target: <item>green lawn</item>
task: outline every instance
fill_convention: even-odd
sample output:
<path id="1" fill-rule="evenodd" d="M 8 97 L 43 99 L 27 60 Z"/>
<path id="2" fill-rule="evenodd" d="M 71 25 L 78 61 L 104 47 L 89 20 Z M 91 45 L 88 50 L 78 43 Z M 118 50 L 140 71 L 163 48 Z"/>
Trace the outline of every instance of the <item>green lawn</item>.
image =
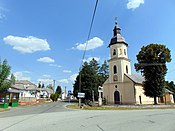
<path id="1" fill-rule="evenodd" d="M 173 106 L 169 106 L 163 107 L 164 106 L 160 107 L 162 106 L 158 107 L 146 107 L 142 106 L 138 107 L 139 106 L 133 107 L 135 106 L 129 107 L 131 106 L 126 107 L 125 105 L 125 107 L 115 106 L 107 106 L 97 107 L 99 106 L 95 107 L 88 106 L 84 106 L 81 108 L 77 105 L 79 104 L 76 104 L 72 105 L 67 105 L 67 108 L 77 109 L 88 110 L 139 110 L 154 109 L 175 109 L 175 106 L 171 105 Z"/>

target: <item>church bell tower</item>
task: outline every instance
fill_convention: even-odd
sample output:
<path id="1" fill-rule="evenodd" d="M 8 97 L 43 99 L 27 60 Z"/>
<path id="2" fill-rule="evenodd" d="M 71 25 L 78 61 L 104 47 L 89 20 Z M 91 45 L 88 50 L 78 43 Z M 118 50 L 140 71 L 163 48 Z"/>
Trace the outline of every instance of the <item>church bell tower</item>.
<path id="1" fill-rule="evenodd" d="M 121 30 L 119 26 L 118 27 L 118 23 L 116 20 L 115 25 L 113 31 L 113 36 L 108 47 L 110 48 L 110 60 L 108 60 L 109 66 L 109 83 L 114 83 L 123 82 L 124 80 L 124 74 L 129 74 L 130 76 L 131 72 L 130 61 L 128 58 L 127 49 L 128 45 L 125 40 L 122 36 L 121 34 Z"/>

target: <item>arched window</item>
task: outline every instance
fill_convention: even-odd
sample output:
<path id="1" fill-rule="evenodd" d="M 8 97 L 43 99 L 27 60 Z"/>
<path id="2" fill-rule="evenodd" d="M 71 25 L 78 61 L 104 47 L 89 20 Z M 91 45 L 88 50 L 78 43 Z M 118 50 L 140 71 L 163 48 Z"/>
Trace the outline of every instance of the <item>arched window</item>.
<path id="1" fill-rule="evenodd" d="M 124 55 L 126 55 L 126 49 L 124 49 Z"/>
<path id="2" fill-rule="evenodd" d="M 117 68 L 116 65 L 114 65 L 113 70 L 114 74 L 118 73 L 117 72 Z"/>
<path id="3" fill-rule="evenodd" d="M 120 55 L 122 55 L 122 49 L 120 49 Z"/>
<path id="4" fill-rule="evenodd" d="M 116 55 L 116 50 L 114 48 L 113 53 L 113 55 Z"/>
<path id="5" fill-rule="evenodd" d="M 126 64 L 126 73 L 128 73 L 128 66 Z"/>

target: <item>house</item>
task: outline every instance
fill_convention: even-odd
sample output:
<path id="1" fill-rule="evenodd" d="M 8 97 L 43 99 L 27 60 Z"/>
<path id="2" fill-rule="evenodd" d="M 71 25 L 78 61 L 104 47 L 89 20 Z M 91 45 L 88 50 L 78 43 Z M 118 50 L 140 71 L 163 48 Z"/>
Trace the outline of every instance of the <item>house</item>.
<path id="1" fill-rule="evenodd" d="M 41 97 L 42 98 L 50 98 L 50 95 L 54 93 L 54 90 L 49 88 L 42 88 L 40 89 L 41 93 L 40 91 L 41 95 L 40 93 Z"/>
<path id="2" fill-rule="evenodd" d="M 123 38 L 121 34 L 121 30 L 116 21 L 113 31 L 113 36 L 110 42 L 108 47 L 110 48 L 110 59 L 108 60 L 109 66 L 109 78 L 104 82 L 103 87 L 103 98 L 107 98 L 106 99 L 109 104 L 153 104 L 155 99 L 148 97 L 144 94 L 143 85 L 144 78 L 140 75 L 131 73 L 131 65 L 130 61 L 128 57 L 128 53 L 127 51 L 128 45 L 124 38 Z M 173 103 L 172 99 L 173 101 L 172 94 L 170 99 L 167 95 L 165 98 L 170 101 L 169 102 Z M 169 95 L 170 97 L 170 94 L 166 94 Z"/>

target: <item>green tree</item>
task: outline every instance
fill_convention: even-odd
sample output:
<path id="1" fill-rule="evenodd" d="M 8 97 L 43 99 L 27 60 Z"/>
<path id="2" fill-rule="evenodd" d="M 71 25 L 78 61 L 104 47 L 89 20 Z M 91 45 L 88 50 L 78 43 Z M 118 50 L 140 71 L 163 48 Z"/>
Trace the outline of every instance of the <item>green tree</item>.
<path id="1" fill-rule="evenodd" d="M 85 93 L 85 99 L 92 100 L 92 91 L 93 89 L 95 93 L 96 91 L 97 93 L 97 89 L 98 87 L 96 81 L 97 80 L 95 71 L 92 68 L 86 61 L 82 67 L 82 70 L 80 71 L 78 76 L 77 77 L 75 81 L 75 83 L 73 87 L 74 87 L 74 91 L 73 92 L 76 97 L 79 91 L 79 87 L 81 83 L 81 92 Z M 95 95 L 97 98 L 98 96 L 96 94 L 96 92 Z"/>
<path id="2" fill-rule="evenodd" d="M 45 87 L 44 82 L 41 87 L 42 88 L 44 88 Z"/>
<path id="3" fill-rule="evenodd" d="M 80 71 L 78 76 L 76 78 L 75 82 L 73 86 L 74 90 L 73 89 L 74 96 L 78 97 L 77 96 L 78 92 L 82 91 L 81 92 L 85 93 L 85 99 L 92 100 L 93 93 L 94 93 L 94 97 L 96 101 L 98 98 L 98 86 L 102 86 L 102 85 L 108 77 L 108 73 L 107 75 L 109 69 L 108 68 L 107 63 L 102 64 L 103 67 L 100 67 L 98 62 L 94 59 L 92 59 L 89 63 L 85 62 L 82 67 L 81 71 Z M 81 85 L 81 89 L 79 88 Z M 100 70 L 101 68 L 101 72 Z"/>
<path id="4" fill-rule="evenodd" d="M 41 83 L 39 81 L 38 86 L 38 88 L 41 88 Z"/>
<path id="5" fill-rule="evenodd" d="M 99 85 L 102 86 L 102 84 L 106 81 L 109 76 L 109 67 L 106 60 L 105 60 L 101 67 L 100 66 L 99 73 Z"/>
<path id="6" fill-rule="evenodd" d="M 56 91 L 56 92 L 59 96 L 62 92 L 61 86 L 58 85 Z"/>
<path id="7" fill-rule="evenodd" d="M 11 84 L 13 84 L 14 85 L 16 81 L 16 79 L 14 75 L 12 73 L 10 79 L 11 80 Z"/>
<path id="8" fill-rule="evenodd" d="M 11 82 L 7 80 L 7 79 L 10 74 L 10 68 L 11 70 L 10 64 L 9 66 L 6 59 L 2 62 L 0 62 L 0 93 L 2 93 L 6 92 L 9 87 L 11 86 Z"/>
<path id="9" fill-rule="evenodd" d="M 165 76 L 167 72 L 167 70 L 166 63 L 171 61 L 171 58 L 170 51 L 165 45 L 157 44 L 149 44 L 151 45 L 143 46 L 141 49 L 141 50 L 137 56 L 138 63 L 135 63 L 135 67 L 136 71 L 141 71 L 142 75 L 144 76 L 145 80 L 143 84 L 144 88 L 144 92 L 146 96 L 153 97 L 154 99 L 154 104 L 158 104 L 157 103 L 156 97 L 162 96 L 164 88 Z"/>

